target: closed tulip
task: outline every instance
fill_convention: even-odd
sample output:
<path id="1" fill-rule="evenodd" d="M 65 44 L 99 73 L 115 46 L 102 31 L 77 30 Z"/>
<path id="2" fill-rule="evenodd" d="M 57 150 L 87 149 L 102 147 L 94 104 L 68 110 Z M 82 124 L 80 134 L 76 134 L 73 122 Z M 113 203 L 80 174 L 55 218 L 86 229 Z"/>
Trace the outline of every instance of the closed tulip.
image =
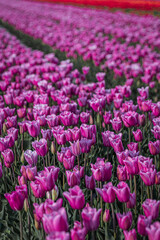
<path id="1" fill-rule="evenodd" d="M 33 147 L 36 151 L 38 155 L 43 157 L 47 154 L 48 150 L 47 142 L 46 139 L 43 138 L 38 141 L 36 141 L 32 142 L 32 145 Z"/>
<path id="2" fill-rule="evenodd" d="M 158 218 L 159 214 L 159 211 L 160 201 L 158 201 L 150 199 L 146 199 L 143 203 L 142 205 L 145 216 L 147 217 L 151 216 L 153 221 L 154 220 L 157 218 Z"/>
<path id="3" fill-rule="evenodd" d="M 79 186 L 74 186 L 74 187 L 69 189 L 69 192 L 64 192 L 63 194 L 65 198 L 69 201 L 69 203 L 73 209 L 82 209 L 84 207 L 85 201 L 84 195 L 82 191 Z"/>
<path id="4" fill-rule="evenodd" d="M 152 217 L 151 216 L 147 217 L 146 217 L 143 215 L 139 215 L 137 225 L 137 230 L 139 234 L 143 236 L 147 236 L 146 227 L 149 227 L 152 221 Z"/>
<path id="5" fill-rule="evenodd" d="M 103 188 L 102 189 L 98 188 L 96 188 L 96 190 L 100 195 L 106 203 L 112 203 L 114 202 L 116 198 L 114 188 L 111 182 L 107 183 L 109 184 L 103 185 Z"/>
<path id="6" fill-rule="evenodd" d="M 148 239 L 151 240 L 159 240 L 160 238 L 160 222 L 157 221 L 155 222 L 151 225 L 149 226 L 151 227 L 147 227 L 146 230 L 146 231 L 148 235 Z"/>
<path id="7" fill-rule="evenodd" d="M 81 215 L 83 220 L 83 224 L 84 226 L 87 230 L 88 231 L 93 231 L 97 230 L 97 229 L 99 226 L 100 215 L 102 210 L 100 208 L 97 212 L 96 208 L 91 208 L 88 203 L 87 203 L 86 207 L 82 210 L 82 214 Z"/>
<path id="8" fill-rule="evenodd" d="M 118 187 L 114 187 L 114 190 L 119 201 L 122 202 L 128 202 L 130 197 L 130 190 L 127 184 L 128 183 L 126 183 L 122 181 L 116 186 Z"/>
<path id="9" fill-rule="evenodd" d="M 128 230 L 131 226 L 132 222 L 132 213 L 130 212 L 126 212 L 128 213 L 122 213 L 124 214 L 117 213 L 116 215 L 118 222 L 119 227 L 124 230 Z"/>
<path id="10" fill-rule="evenodd" d="M 58 209 L 60 210 L 54 211 L 50 214 L 44 214 L 42 218 L 42 222 L 43 224 L 44 230 L 47 234 L 54 233 L 56 231 L 60 232 L 64 231 L 67 232 L 68 230 L 68 223 L 67 216 L 65 208 L 61 207 L 63 208 Z"/>
<path id="11" fill-rule="evenodd" d="M 18 211 L 22 210 L 24 203 L 25 198 L 24 194 L 23 194 L 19 191 L 14 191 L 10 194 L 8 193 L 4 194 L 5 198 L 7 199 L 9 203 L 11 208 L 15 211 L 17 211 L 18 209 Z"/>
<path id="12" fill-rule="evenodd" d="M 133 229 L 129 231 L 124 230 L 126 231 L 123 231 L 125 238 L 125 240 L 137 240 L 137 236 L 136 231 L 137 230 Z"/>
<path id="13" fill-rule="evenodd" d="M 93 175 L 89 177 L 90 176 L 85 175 L 85 184 L 87 189 L 94 190 L 96 185 L 95 180 Z"/>

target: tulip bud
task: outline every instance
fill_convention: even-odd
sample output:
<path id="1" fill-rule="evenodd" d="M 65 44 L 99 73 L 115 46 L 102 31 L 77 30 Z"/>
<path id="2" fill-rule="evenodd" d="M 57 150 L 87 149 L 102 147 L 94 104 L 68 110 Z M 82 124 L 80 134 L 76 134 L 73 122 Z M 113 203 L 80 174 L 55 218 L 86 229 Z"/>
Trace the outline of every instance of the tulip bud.
<path id="1" fill-rule="evenodd" d="M 3 125 L 3 132 L 6 133 L 7 128 L 5 122 Z"/>
<path id="2" fill-rule="evenodd" d="M 46 198 L 49 199 L 51 198 L 50 193 L 48 190 L 46 193 Z"/>
<path id="3" fill-rule="evenodd" d="M 54 154 L 56 153 L 56 149 L 55 144 L 53 141 L 51 144 L 51 153 Z"/>
<path id="4" fill-rule="evenodd" d="M 57 197 L 58 199 L 59 192 L 57 186 L 55 184 L 55 186 L 52 190 L 52 200 L 55 201 L 56 201 Z"/>
<path id="5" fill-rule="evenodd" d="M 25 198 L 24 203 L 24 210 L 27 212 L 29 208 L 28 207 L 28 200 L 29 199 Z"/>
<path id="6" fill-rule="evenodd" d="M 38 230 L 42 229 L 41 228 L 41 223 L 35 220 L 35 228 Z"/>
<path id="7" fill-rule="evenodd" d="M 21 161 L 24 166 L 24 151 L 22 151 L 21 157 Z"/>
<path id="8" fill-rule="evenodd" d="M 93 125 L 93 119 L 91 115 L 90 116 L 89 121 L 90 125 Z"/>
<path id="9" fill-rule="evenodd" d="M 104 212 L 103 216 L 103 220 L 104 222 L 108 222 L 110 219 L 110 214 L 109 209 L 106 209 Z"/>

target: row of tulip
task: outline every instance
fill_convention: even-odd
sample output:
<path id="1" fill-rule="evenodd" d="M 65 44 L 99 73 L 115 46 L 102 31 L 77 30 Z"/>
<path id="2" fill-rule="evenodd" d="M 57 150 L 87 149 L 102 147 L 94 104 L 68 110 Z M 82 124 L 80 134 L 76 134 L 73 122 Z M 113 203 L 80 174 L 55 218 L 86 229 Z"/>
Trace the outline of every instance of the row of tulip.
<path id="1" fill-rule="evenodd" d="M 68 60 L 60 62 L 53 54 L 44 55 L 41 51 L 34 51 L 22 45 L 18 40 L 1 28 L 0 34 L 1 48 L 1 80 L 0 84 L 1 94 L 1 130 L 2 136 L 0 140 L 3 159 L 1 166 L 2 190 L 12 209 L 20 212 L 20 237 L 30 239 L 31 235 L 44 239 L 46 234 L 48 239 L 86 239 L 103 238 L 109 239 L 114 236 L 124 233 L 125 239 L 137 238 L 136 229 L 131 227 L 137 227 L 138 234 L 144 236 L 148 235 L 150 239 L 159 239 L 159 221 L 153 221 L 159 218 L 159 201 L 155 200 L 159 198 L 160 171 L 159 160 L 160 147 L 159 140 L 159 123 L 160 109 L 159 102 L 153 103 L 149 96 L 149 87 L 138 89 L 139 94 L 136 106 L 131 100 L 127 101 L 132 95 L 131 84 L 105 90 L 105 73 L 96 73 L 97 82 L 87 84 L 86 77 L 90 70 L 89 67 L 83 67 L 81 74 L 77 69 L 73 70 L 73 64 Z M 133 83 L 133 79 L 128 79 L 128 83 Z M 119 229 L 115 226 L 117 218 Z M 154 155 L 154 164 L 152 159 L 150 155 Z M 151 133 L 152 123 L 154 126 L 152 131 L 154 136 Z M 8 189 L 12 193 L 7 193 Z M 34 151 L 29 148 L 33 147 Z"/>
<path id="2" fill-rule="evenodd" d="M 160 106 L 156 92 L 159 85 L 159 54 L 154 51 L 157 34 L 151 36 L 152 40 L 149 44 L 144 40 L 147 34 L 142 37 L 142 42 L 134 47 L 130 45 L 134 39 L 121 48 L 120 40 L 116 37 L 112 40 L 107 39 L 107 49 L 103 48 L 99 41 L 104 38 L 101 33 L 96 41 L 97 47 L 84 49 L 87 54 L 91 51 L 92 56 L 98 56 L 99 50 L 107 56 L 108 61 L 105 66 L 121 77 L 121 84 L 112 89 L 105 89 L 106 81 L 116 82 L 108 73 L 100 72 L 95 75 L 96 82 L 89 78 L 91 83 L 87 83 L 90 68 L 86 66 L 80 71 L 73 69 L 73 64 L 68 60 L 60 62 L 53 54 L 44 55 L 41 51 L 33 51 L 20 43 L 17 39 L 1 28 L 0 35 L 1 46 L 0 87 L 2 95 L 1 100 L 1 150 L 3 158 L 0 170 L 2 179 L 2 190 L 12 209 L 20 212 L 20 237 L 28 239 L 45 238 L 46 234 L 48 239 L 105 239 L 117 238 L 136 239 L 148 235 L 149 239 L 159 239 L 159 200 L 160 168 L 159 164 L 160 144 Z M 62 18 L 61 12 L 65 7 L 47 5 L 40 11 L 41 5 L 34 5 L 35 15 L 28 17 L 24 10 L 19 22 L 17 11 L 22 10 L 21 6 L 17 7 L 14 0 L 9 8 L 7 2 L 2 4 L 5 11 L 0 13 L 3 19 L 13 23 L 18 28 L 32 35 L 31 31 L 35 29 L 34 36 L 44 39 L 43 35 L 53 37 L 49 32 L 55 20 L 57 26 Z M 59 14 L 55 15 L 56 19 L 48 21 L 44 16 L 45 10 L 49 20 L 52 12 L 49 8 L 58 9 Z M 5 230 L 5 236 L 11 239 L 11 234 L 18 232 L 16 227 L 11 225 L 9 232 Z M 2 211 L 6 216 L 10 213 L 2 194 Z M 93 23 L 90 19 L 95 10 L 86 10 L 85 17 L 89 16 L 88 21 Z M 150 22 L 145 24 L 148 31 L 151 22 L 160 20 L 151 17 Z M 78 40 L 80 35 L 73 34 L 73 42 Z M 2 229 L 7 224 L 3 215 Z M 71 12 L 82 10 L 75 8 L 69 8 Z M 42 18 L 43 27 L 39 21 L 39 26 L 36 21 Z M 145 18 L 137 17 L 142 24 Z M 34 27 L 41 27 L 41 31 L 37 32 Z M 64 49 L 59 45 L 60 50 L 70 51 L 70 49 Z M 137 86 L 147 84 L 146 88 Z M 12 19 L 8 16 L 12 11 Z M 60 42 L 58 37 L 54 43 Z M 112 24 L 111 31 L 116 27 Z M 29 11 L 27 2 L 25 8 Z M 65 25 L 68 20 L 63 19 Z M 140 46 L 145 42 L 145 47 Z M 100 21 L 98 29 L 102 25 Z M 120 69 L 116 70 L 120 63 Z M 126 65 L 128 70 L 124 71 Z M 108 15 L 114 18 L 113 14 Z"/>

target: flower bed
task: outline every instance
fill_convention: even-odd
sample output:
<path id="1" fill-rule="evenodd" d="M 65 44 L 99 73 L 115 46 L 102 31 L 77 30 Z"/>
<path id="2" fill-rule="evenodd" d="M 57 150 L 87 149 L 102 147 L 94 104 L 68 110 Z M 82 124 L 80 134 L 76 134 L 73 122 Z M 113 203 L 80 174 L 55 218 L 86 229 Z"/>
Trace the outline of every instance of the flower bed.
<path id="1" fill-rule="evenodd" d="M 4 25 L 25 40 L 31 47 L 36 40 L 30 37 L 40 38 L 39 46 L 44 52 L 32 49 L 24 45 L 15 37 L 0 27 L 0 115 L 1 119 L 0 124 L 1 133 L 0 144 L 1 159 L 0 168 L 1 194 L 0 223 L 0 239 L 73 239 L 141 239 L 146 236 L 150 239 L 159 239 L 160 217 L 159 213 L 160 181 L 160 166 L 159 162 L 160 146 L 160 105 L 158 92 L 160 79 L 160 55 L 157 50 L 159 46 L 158 37 L 158 30 L 159 19 L 154 17 L 141 17 L 118 13 L 115 17 L 113 13 L 85 9 L 80 23 L 76 18 L 82 9 L 71 7 L 67 8 L 65 17 L 62 13 L 66 7 L 57 5 L 46 5 L 41 12 L 41 4 L 33 5 L 32 11 L 26 1 L 23 6 L 18 6 L 15 0 L 9 5 L 7 1 L 3 6 L 4 12 L 0 11 L 0 17 L 9 24 Z M 52 51 L 52 48 L 66 52 L 71 59 L 59 60 Z M 135 28 L 139 34 L 133 33 L 125 25 L 130 20 L 131 25 L 138 19 L 140 24 Z M 82 57 L 81 67 L 75 68 L 78 54 Z M 117 15 L 122 16 L 122 21 L 115 30 Z M 93 67 L 91 60 L 100 68 Z M 72 12 L 73 16 L 71 20 L 67 18 Z M 141 31 L 142 25 L 146 28 L 145 32 Z M 87 36 L 87 30 L 93 34 Z M 108 27 L 107 21 L 113 24 Z M 12 23 L 16 28 L 8 26 Z M 90 24 L 86 25 L 85 18 Z M 63 25 L 65 29 L 60 33 Z M 100 20 L 100 14 L 104 21 Z M 43 41 L 48 45 L 43 45 Z"/>

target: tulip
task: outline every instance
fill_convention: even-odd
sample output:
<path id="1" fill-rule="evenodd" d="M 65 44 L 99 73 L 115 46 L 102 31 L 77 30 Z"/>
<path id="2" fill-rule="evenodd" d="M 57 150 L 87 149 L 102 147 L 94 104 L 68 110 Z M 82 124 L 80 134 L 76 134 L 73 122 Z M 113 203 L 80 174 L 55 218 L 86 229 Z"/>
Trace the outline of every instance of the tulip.
<path id="1" fill-rule="evenodd" d="M 0 138 L 0 152 L 1 152 L 7 149 L 7 142 L 5 138 Z"/>
<path id="2" fill-rule="evenodd" d="M 127 146 L 130 151 L 134 151 L 138 152 L 139 148 L 138 150 L 138 143 L 133 142 L 129 142 L 131 143 L 127 144 Z"/>
<path id="3" fill-rule="evenodd" d="M 154 126 L 153 129 L 154 130 L 150 130 L 153 132 L 155 138 L 159 140 L 160 140 L 160 126 L 156 125 L 158 126 Z"/>
<path id="4" fill-rule="evenodd" d="M 93 176 L 93 175 L 89 177 L 90 176 L 85 175 L 85 184 L 87 189 L 94 190 L 96 185 L 95 180 Z"/>
<path id="5" fill-rule="evenodd" d="M 54 188 L 55 184 L 55 180 L 54 175 L 52 172 L 44 172 L 44 175 L 42 176 L 38 175 L 40 176 L 35 176 L 36 182 L 39 182 L 45 191 L 50 191 Z"/>
<path id="6" fill-rule="evenodd" d="M 122 121 L 118 118 L 112 118 L 114 119 L 109 121 L 111 122 L 113 129 L 117 132 L 119 132 L 121 130 L 122 126 Z"/>
<path id="7" fill-rule="evenodd" d="M 124 230 L 126 231 L 123 231 L 125 238 L 125 240 L 137 240 L 137 236 L 136 231 L 137 230 L 133 229 L 129 231 Z"/>
<path id="8" fill-rule="evenodd" d="M 80 166 L 80 168 L 79 170 L 78 165 L 76 165 L 73 169 L 74 172 L 78 172 L 78 175 L 80 172 L 80 178 L 83 178 L 84 176 L 84 167 Z"/>
<path id="9" fill-rule="evenodd" d="M 106 162 L 106 163 L 103 161 L 99 161 L 94 164 L 91 164 L 91 170 L 95 179 L 95 180 L 100 181 L 109 181 L 111 177 L 112 173 L 112 166 L 110 162 Z"/>
<path id="10" fill-rule="evenodd" d="M 71 143 L 71 146 L 72 152 L 75 156 L 79 156 L 81 153 L 80 143 L 79 140 L 77 142 Z"/>
<path id="11" fill-rule="evenodd" d="M 158 140 L 154 142 L 150 141 L 149 142 L 148 146 L 149 146 L 150 153 L 153 155 L 156 155 L 160 153 L 160 141 Z"/>
<path id="12" fill-rule="evenodd" d="M 54 233 L 49 234 L 46 238 L 46 240 L 60 240 L 58 239 L 65 240 L 70 240 L 70 236 L 69 233 L 63 231 L 59 232 L 60 231 L 54 231 Z"/>
<path id="13" fill-rule="evenodd" d="M 70 158 L 68 157 L 69 158 L 64 157 L 63 159 L 63 163 L 64 167 L 66 170 L 70 170 L 73 169 L 74 166 L 75 156 L 71 156 Z"/>
<path id="14" fill-rule="evenodd" d="M 74 186 L 73 188 L 69 188 L 69 192 L 64 192 L 63 194 L 65 198 L 69 201 L 69 203 L 73 209 L 82 209 L 84 207 L 85 201 L 84 195 L 82 191 L 79 186 Z"/>
<path id="15" fill-rule="evenodd" d="M 116 213 L 116 215 L 118 222 L 119 227 L 124 230 L 128 230 L 131 226 L 132 222 L 132 214 L 129 210 L 129 212 L 121 214 L 120 213 Z"/>
<path id="16" fill-rule="evenodd" d="M 8 193 L 4 194 L 5 198 L 7 199 L 9 203 L 11 208 L 15 211 L 17 211 L 18 209 L 18 211 L 22 210 L 24 204 L 25 196 L 22 192 L 18 191 L 14 191 L 10 194 Z"/>
<path id="17" fill-rule="evenodd" d="M 52 133 L 50 129 L 45 130 L 41 129 L 42 137 L 47 140 L 51 141 Z"/>
<path id="18" fill-rule="evenodd" d="M 46 139 L 43 138 L 38 141 L 36 141 L 32 142 L 32 145 L 33 147 L 36 151 L 38 155 L 43 157 L 47 154 L 48 150 L 47 142 Z"/>
<path id="19" fill-rule="evenodd" d="M 45 195 L 45 190 L 42 184 L 37 180 L 33 181 L 31 181 L 30 186 L 32 190 L 33 194 L 36 198 L 43 198 Z"/>
<path id="20" fill-rule="evenodd" d="M 37 137 L 39 135 L 40 131 L 40 126 L 38 122 L 37 121 L 33 121 L 31 122 L 27 122 L 26 124 L 29 134 L 33 137 Z"/>
<path id="21" fill-rule="evenodd" d="M 92 140 L 84 138 L 79 141 L 80 145 L 81 152 L 84 153 L 89 153 L 91 149 L 92 145 Z"/>
<path id="22" fill-rule="evenodd" d="M 158 218 L 159 214 L 159 211 L 160 201 L 158 201 L 150 199 L 146 199 L 143 203 L 142 205 L 145 216 L 147 217 L 151 216 L 153 221 L 154 220 L 157 218 Z"/>
<path id="23" fill-rule="evenodd" d="M 30 168 L 32 167 L 26 169 L 27 178 L 31 181 L 34 181 L 35 179 L 36 174 L 37 176 L 37 167 L 36 166 L 34 167 Z"/>
<path id="24" fill-rule="evenodd" d="M 72 128 L 74 129 L 69 129 L 70 132 L 72 137 L 70 138 L 74 140 L 71 141 L 77 141 L 81 139 L 81 132 L 79 128 L 77 127 Z"/>
<path id="25" fill-rule="evenodd" d="M 106 112 L 105 115 L 103 115 L 104 120 L 105 124 L 110 124 L 111 123 L 112 115 L 110 111 L 108 112 Z"/>
<path id="26" fill-rule="evenodd" d="M 114 188 L 111 182 L 107 183 L 109 184 L 103 185 L 103 189 L 97 188 L 96 189 L 96 190 L 100 195 L 106 203 L 112 203 L 114 202 L 116 198 Z"/>
<path id="27" fill-rule="evenodd" d="M 80 119 L 82 123 L 87 124 L 89 121 L 90 114 L 86 112 L 82 112 L 80 115 Z"/>
<path id="28" fill-rule="evenodd" d="M 103 220 L 106 224 L 110 219 L 110 213 L 109 209 L 106 209 L 104 212 L 103 216 Z"/>
<path id="29" fill-rule="evenodd" d="M 135 130 L 137 131 L 133 131 L 133 136 L 134 134 L 135 141 L 140 142 L 143 140 L 143 136 L 141 130 L 139 129 Z"/>
<path id="30" fill-rule="evenodd" d="M 156 170 L 155 169 L 153 170 L 152 168 L 148 168 L 150 169 L 142 170 L 140 171 L 140 175 L 142 179 L 146 186 L 150 186 L 154 184 L 155 182 Z"/>
<path id="31" fill-rule="evenodd" d="M 152 221 L 152 217 L 150 216 L 146 218 L 145 216 L 141 215 L 138 216 L 137 230 L 139 234 L 143 236 L 147 236 L 146 228 L 149 227 Z"/>
<path id="32" fill-rule="evenodd" d="M 129 201 L 127 203 L 127 208 L 130 208 L 131 209 L 135 207 L 136 205 L 136 196 L 135 192 L 131 193 L 130 194 Z"/>
<path id="33" fill-rule="evenodd" d="M 25 160 L 27 161 L 29 165 L 35 166 L 37 162 L 38 156 L 36 151 L 26 150 L 24 153 Z"/>
<path id="34" fill-rule="evenodd" d="M 12 163 L 14 162 L 14 155 L 12 150 L 11 149 L 7 149 L 3 151 L 2 154 L 4 159 L 4 163 L 7 168 L 10 168 Z"/>
<path id="35" fill-rule="evenodd" d="M 86 231 L 93 231 L 97 230 L 97 229 L 99 225 L 100 215 L 102 210 L 100 208 L 97 212 L 96 208 L 91 208 L 88 203 L 87 203 L 85 208 L 82 211 L 82 215 L 83 223 L 84 227 L 88 230 Z"/>
<path id="36" fill-rule="evenodd" d="M 124 161 L 127 172 L 129 175 L 135 175 L 139 173 L 138 160 L 138 158 L 137 157 L 133 158 L 128 157 L 125 161 Z"/>
<path id="37" fill-rule="evenodd" d="M 13 138 L 15 142 L 18 138 L 18 129 L 14 128 L 14 127 L 11 128 L 7 130 L 8 135 L 11 135 Z"/>
<path id="38" fill-rule="evenodd" d="M 58 209 L 60 210 L 54 211 L 50 214 L 44 214 L 42 218 L 42 221 L 44 230 L 47 234 L 54 233 L 56 231 L 60 232 L 64 231 L 67 232 L 68 230 L 68 223 L 67 216 L 65 208 L 61 207 L 63 208 Z"/>
<path id="39" fill-rule="evenodd" d="M 128 202 L 130 197 L 130 190 L 127 184 L 128 183 L 126 183 L 122 181 L 117 185 L 117 189 L 115 186 L 114 190 L 119 201 L 122 202 Z"/>
<path id="40" fill-rule="evenodd" d="M 66 171 L 67 180 L 68 184 L 70 187 L 74 187 L 76 185 L 80 185 L 80 172 L 79 171 L 75 172 Z"/>
<path id="41" fill-rule="evenodd" d="M 156 221 L 158 222 L 154 222 L 151 226 L 150 224 L 150 227 L 148 227 L 147 226 L 146 231 L 148 235 L 149 240 L 159 240 L 160 238 L 160 222 Z"/>
<path id="42" fill-rule="evenodd" d="M 128 112 L 121 116 L 123 122 L 126 127 L 129 128 L 133 126 L 136 126 L 138 123 L 138 113 L 133 111 L 128 111 Z"/>
<path id="43" fill-rule="evenodd" d="M 76 222 L 75 220 L 73 229 L 71 229 L 71 240 L 76 240 L 74 239 L 81 240 L 85 239 L 85 237 L 87 233 L 87 230 L 83 227 L 82 229 L 81 223 L 77 221 Z"/>
<path id="44" fill-rule="evenodd" d="M 90 139 L 92 138 L 93 134 L 96 134 L 96 126 L 94 125 L 90 125 L 82 124 L 80 128 L 82 137 Z"/>
<path id="45" fill-rule="evenodd" d="M 128 178 L 126 168 L 125 166 L 118 165 L 117 170 L 117 177 L 119 181 L 126 181 Z"/>

